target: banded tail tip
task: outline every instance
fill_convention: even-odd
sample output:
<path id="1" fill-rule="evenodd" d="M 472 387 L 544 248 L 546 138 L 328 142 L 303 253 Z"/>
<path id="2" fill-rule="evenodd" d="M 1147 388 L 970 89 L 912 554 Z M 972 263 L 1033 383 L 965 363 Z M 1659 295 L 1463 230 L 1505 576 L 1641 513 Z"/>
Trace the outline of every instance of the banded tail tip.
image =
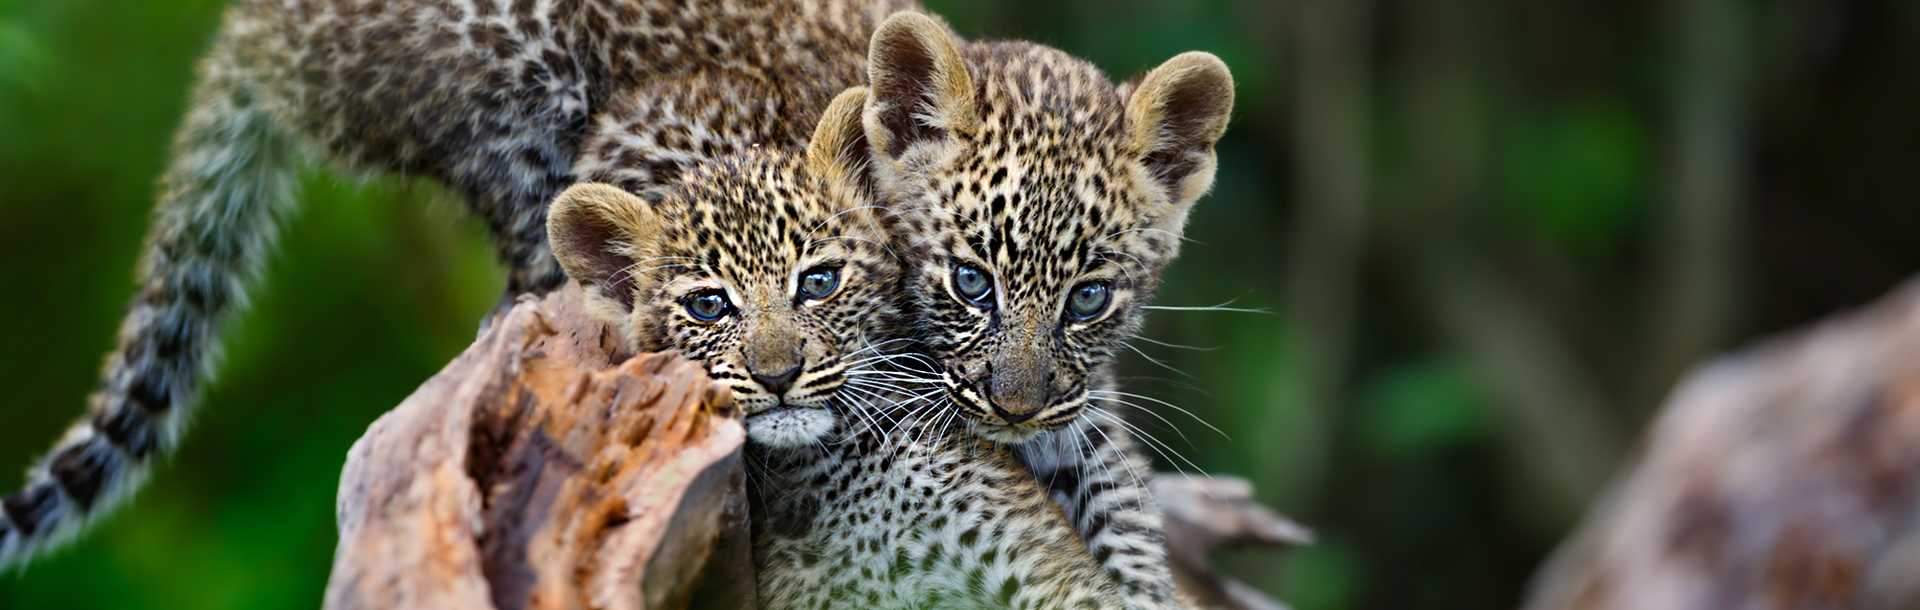
<path id="1" fill-rule="evenodd" d="M 13 563 L 13 559 L 17 552 L 17 548 L 20 543 L 19 536 L 13 527 L 9 518 L 0 511 L 0 569 L 3 569 Z"/>
<path id="2" fill-rule="evenodd" d="M 30 479 L 27 486 L 0 500 L 0 513 L 6 517 L 7 529 L 4 541 L 0 541 L 0 569 L 22 563 L 31 552 L 59 533 L 67 516 L 63 499 L 50 481 Z"/>
<path id="3" fill-rule="evenodd" d="M 22 565 L 36 554 L 62 545 L 84 530 L 88 523 L 109 512 L 136 488 L 145 470 L 141 461 L 125 459 L 106 437 L 81 431 L 73 435 L 38 466 L 29 471 L 26 483 L 22 488 L 0 499 L 0 569 Z"/>

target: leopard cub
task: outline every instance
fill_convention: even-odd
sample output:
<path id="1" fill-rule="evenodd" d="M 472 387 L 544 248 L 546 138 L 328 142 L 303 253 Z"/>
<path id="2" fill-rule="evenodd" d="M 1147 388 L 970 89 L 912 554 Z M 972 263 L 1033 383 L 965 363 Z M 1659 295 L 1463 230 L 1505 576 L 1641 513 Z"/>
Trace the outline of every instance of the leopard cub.
<path id="1" fill-rule="evenodd" d="M 576 185 L 557 198 L 549 213 L 549 242 L 568 274 L 585 285 L 594 312 L 615 322 L 637 350 L 676 350 L 703 362 L 714 380 L 733 388 L 747 418 L 760 600 L 768 608 L 1097 608 L 1124 607 L 1126 602 L 1041 484 L 1003 447 L 980 441 L 944 417 L 946 404 L 909 392 L 913 374 L 891 363 L 916 357 L 887 350 L 900 343 L 896 301 L 900 273 L 863 174 L 869 149 L 860 125 L 866 90 L 855 88 L 833 100 L 803 152 L 761 147 L 697 165 L 655 202 L 605 184 Z"/>

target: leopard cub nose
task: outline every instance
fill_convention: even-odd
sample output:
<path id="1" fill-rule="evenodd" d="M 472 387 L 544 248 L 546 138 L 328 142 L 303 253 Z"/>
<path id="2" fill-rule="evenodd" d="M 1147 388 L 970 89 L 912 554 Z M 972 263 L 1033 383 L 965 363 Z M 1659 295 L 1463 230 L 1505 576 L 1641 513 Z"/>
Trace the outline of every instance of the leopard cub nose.
<path id="1" fill-rule="evenodd" d="M 750 377 L 769 392 L 778 395 L 784 395 L 790 388 L 802 369 L 801 364 L 794 364 L 785 370 L 771 375 L 764 375 L 753 371 L 749 372 Z"/>
<path id="2" fill-rule="evenodd" d="M 1018 424 L 1028 421 L 1042 412 L 1049 403 L 1052 396 L 1053 372 L 1029 361 L 1022 366 L 993 366 L 988 368 L 989 376 L 987 383 L 987 401 L 992 412 L 1009 424 Z"/>

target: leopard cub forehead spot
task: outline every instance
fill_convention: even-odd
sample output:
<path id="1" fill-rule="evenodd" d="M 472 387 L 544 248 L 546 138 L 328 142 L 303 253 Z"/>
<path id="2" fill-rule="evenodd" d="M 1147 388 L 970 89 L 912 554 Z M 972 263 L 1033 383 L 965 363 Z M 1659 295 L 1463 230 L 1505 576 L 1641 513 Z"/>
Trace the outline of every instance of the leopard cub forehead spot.
<path id="1" fill-rule="evenodd" d="M 736 289 L 781 287 L 805 263 L 830 258 L 849 264 L 875 255 L 872 246 L 885 234 L 861 202 L 810 173 L 800 157 L 781 151 L 758 151 L 704 164 L 684 176 L 682 184 L 659 203 L 659 211 L 666 220 L 656 253 L 664 261 L 678 261 L 696 265 L 724 280 L 741 284 Z M 687 271 L 688 267 L 674 266 L 669 271 Z"/>
<path id="2" fill-rule="evenodd" d="M 1155 194 L 1143 185 L 1132 161 L 1138 156 L 1124 128 L 1125 100 L 1121 89 L 1094 65 L 1051 48 L 1011 42 L 969 45 L 969 65 L 977 73 L 979 122 L 974 130 L 958 133 L 959 155 L 929 185 L 946 212 L 929 224 L 946 255 L 976 258 L 994 268 L 1009 293 L 1002 296 L 1012 303 L 1053 304 L 1082 274 L 1103 261 L 1130 266 L 1161 258 L 1153 255 L 1167 246 L 1166 237 L 1137 229 L 1151 222 Z"/>
<path id="3" fill-rule="evenodd" d="M 860 340 L 883 338 L 892 319 L 899 264 L 886 247 L 888 237 L 864 192 L 825 180 L 803 156 L 779 149 L 751 151 L 700 165 L 684 175 L 679 185 L 654 204 L 657 235 L 640 239 L 647 244 L 636 249 L 635 263 L 641 271 L 648 306 L 633 309 L 637 321 L 655 328 L 650 345 L 686 350 L 693 344 L 706 354 L 724 354 L 780 328 L 802 328 L 809 337 L 808 357 L 826 359 L 857 349 Z M 755 324 L 694 324 L 681 313 L 683 298 L 700 289 L 722 289 L 733 306 Z M 836 270 L 838 283 L 827 299 L 806 302 L 795 295 L 799 276 L 818 267 Z"/>

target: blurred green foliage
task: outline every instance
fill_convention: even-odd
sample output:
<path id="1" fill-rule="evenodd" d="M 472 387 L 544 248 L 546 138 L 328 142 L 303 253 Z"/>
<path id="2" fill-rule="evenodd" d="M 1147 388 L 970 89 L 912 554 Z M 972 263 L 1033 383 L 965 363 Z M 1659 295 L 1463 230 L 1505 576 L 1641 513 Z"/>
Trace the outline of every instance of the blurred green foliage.
<path id="1" fill-rule="evenodd" d="M 1132 417 L 1156 436 L 1158 467 L 1248 476 L 1266 500 L 1319 531 L 1319 543 L 1281 563 L 1252 551 L 1226 558 L 1237 573 L 1307 609 L 1512 607 L 1531 572 L 1575 515 L 1546 515 L 1523 474 L 1537 459 L 1517 452 L 1493 381 L 1512 374 L 1466 350 L 1430 309 L 1419 242 L 1438 235 L 1470 252 L 1554 327 L 1622 431 L 1636 428 L 1680 369 L 1639 371 L 1644 301 L 1676 178 L 1672 33 L 1666 3 L 1542 3 L 1514 0 L 1368 2 L 1359 14 L 1360 145 L 1368 218 L 1355 268 L 1347 362 L 1327 370 L 1317 320 L 1303 320 L 1288 304 L 1328 286 L 1288 283 L 1298 226 L 1302 161 L 1328 152 L 1301 148 L 1300 94 L 1326 85 L 1299 79 L 1296 12 L 1315 0 L 929 2 L 967 37 L 1029 38 L 1079 54 L 1124 79 L 1186 49 L 1214 51 L 1233 68 L 1239 92 L 1214 191 L 1195 211 L 1182 259 L 1168 271 L 1159 302 L 1181 306 L 1229 302 L 1274 313 L 1155 312 L 1145 334 L 1197 350 L 1137 344 L 1167 368 L 1132 354 L 1123 363 L 1128 388 L 1190 409 Z M 145 493 L 78 543 L 0 581 L 0 608 L 293 608 L 317 606 L 333 553 L 332 501 L 342 456 L 364 427 L 465 347 L 503 285 L 479 226 L 433 185 L 314 171 L 248 311 L 228 328 L 226 359 L 182 451 L 157 469 Z M 19 471 L 78 415 L 132 288 L 129 276 L 196 59 L 217 27 L 222 0 L 0 0 L 0 256 L 8 339 L 0 342 L 0 386 L 12 391 L 0 414 L 0 470 Z M 1910 60 L 1920 56 L 1920 9 L 1910 2 L 1736 2 L 1753 16 L 1758 74 L 1738 96 L 1739 207 L 1734 272 L 1750 279 L 1711 349 L 1791 326 L 1876 295 L 1920 265 L 1920 215 L 1909 184 L 1920 84 Z M 1330 386 L 1317 385 L 1312 370 L 1338 371 Z"/>
<path id="2" fill-rule="evenodd" d="M 1414 458 L 1478 440 L 1489 423 L 1483 410 L 1485 399 L 1469 376 L 1459 365 L 1445 362 L 1411 362 L 1381 373 L 1356 404 L 1356 425 L 1362 443 L 1381 456 L 1391 458 Z"/>
<path id="3" fill-rule="evenodd" d="M 1500 143 L 1496 202 L 1511 231 L 1537 231 L 1544 238 L 1583 250 L 1609 251 L 1631 223 L 1642 215 L 1647 202 L 1635 190 L 1645 183 L 1646 166 L 1652 157 L 1643 127 L 1631 113 L 1619 108 L 1570 108 L 1554 116 L 1511 119 Z"/>
<path id="4" fill-rule="evenodd" d="M 317 606 L 333 550 L 332 500 L 343 453 L 365 426 L 466 346 L 503 284 L 479 225 L 461 214 L 458 202 L 427 187 L 392 180 L 362 181 L 317 172 L 305 178 L 302 201 L 246 313 L 229 328 L 225 361 L 181 452 L 156 469 L 149 489 L 79 543 L 0 580 L 0 608 L 292 608 Z M 172 129 L 182 115 L 193 64 L 217 25 L 223 2 L 24 2 L 0 4 L 0 168 L 0 251 L 9 288 L 0 313 L 17 322 L 0 352 L 0 379 L 14 387 L 9 406 L 0 409 L 0 470 L 17 473 L 79 414 L 132 288 L 131 274 Z"/>

